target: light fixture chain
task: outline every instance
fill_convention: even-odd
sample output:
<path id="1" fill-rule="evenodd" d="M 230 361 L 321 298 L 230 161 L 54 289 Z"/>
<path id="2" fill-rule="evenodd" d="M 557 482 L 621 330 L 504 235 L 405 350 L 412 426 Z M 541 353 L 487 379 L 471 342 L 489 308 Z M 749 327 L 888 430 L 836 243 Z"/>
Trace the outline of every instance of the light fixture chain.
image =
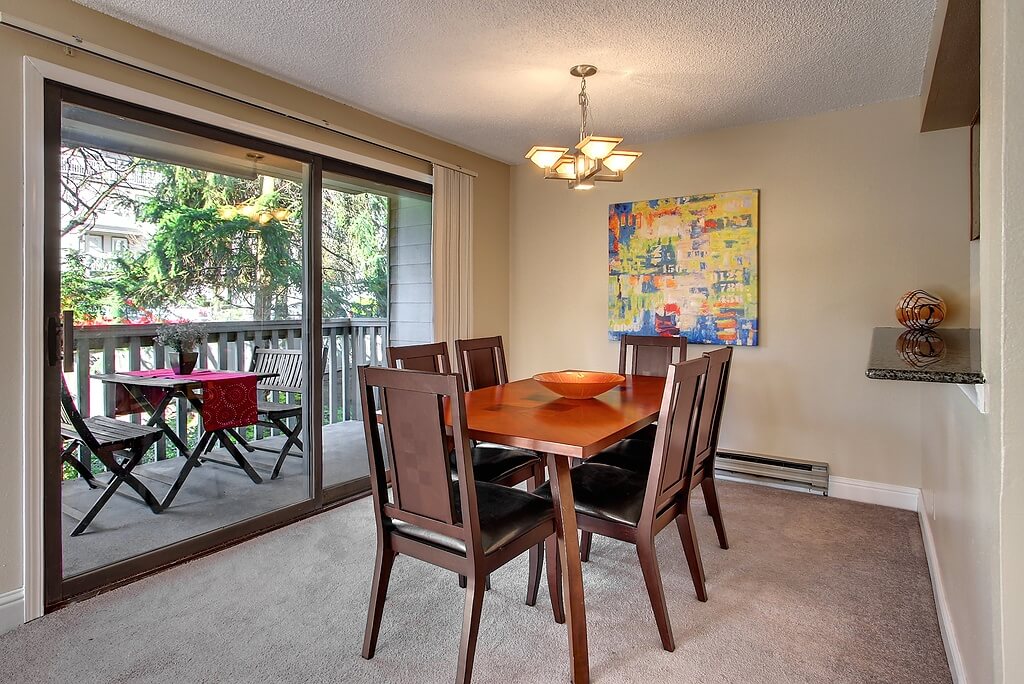
<path id="1" fill-rule="evenodd" d="M 586 79 L 584 76 L 581 80 L 581 90 L 579 94 L 579 102 L 581 109 L 581 116 L 580 139 L 582 141 L 586 137 L 588 129 L 589 105 L 589 97 L 586 91 Z"/>

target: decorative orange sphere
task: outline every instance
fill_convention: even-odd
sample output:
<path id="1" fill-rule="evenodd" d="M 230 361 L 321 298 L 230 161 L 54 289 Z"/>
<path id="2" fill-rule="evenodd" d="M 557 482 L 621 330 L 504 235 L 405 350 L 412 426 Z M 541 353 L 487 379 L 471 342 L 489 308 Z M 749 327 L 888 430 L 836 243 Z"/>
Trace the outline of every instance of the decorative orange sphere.
<path id="1" fill-rule="evenodd" d="M 915 290 L 906 293 L 901 297 L 896 307 L 896 317 L 901 324 L 911 330 L 929 330 L 939 325 L 946 315 L 946 305 L 942 298 L 921 290 Z"/>

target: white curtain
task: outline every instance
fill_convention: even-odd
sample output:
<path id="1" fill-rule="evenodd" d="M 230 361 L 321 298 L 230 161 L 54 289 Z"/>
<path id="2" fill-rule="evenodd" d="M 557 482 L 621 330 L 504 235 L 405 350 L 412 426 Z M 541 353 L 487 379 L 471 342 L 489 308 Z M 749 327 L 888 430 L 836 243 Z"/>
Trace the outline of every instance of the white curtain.
<path id="1" fill-rule="evenodd" d="M 451 168 L 434 165 L 433 227 L 433 268 L 434 316 L 433 327 L 435 340 L 447 342 L 450 353 L 454 353 L 454 340 L 470 336 L 472 325 L 472 257 L 473 197 L 474 177 Z"/>

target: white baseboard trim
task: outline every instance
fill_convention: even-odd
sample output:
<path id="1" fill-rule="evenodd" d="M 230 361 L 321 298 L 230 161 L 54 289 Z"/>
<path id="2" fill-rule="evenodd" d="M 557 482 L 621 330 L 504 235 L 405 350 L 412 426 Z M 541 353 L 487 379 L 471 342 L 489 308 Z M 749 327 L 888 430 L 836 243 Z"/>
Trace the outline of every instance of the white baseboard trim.
<path id="1" fill-rule="evenodd" d="M 837 498 L 913 511 L 917 511 L 921 491 L 917 488 L 866 481 L 829 475 L 829 496 Z"/>
<path id="2" fill-rule="evenodd" d="M 963 662 L 950 613 L 940 569 L 926 505 L 922 494 L 918 511 L 924 544 L 931 580 L 941 634 L 951 674 L 954 684 L 966 684 L 967 680 L 965 674 Z"/>
<path id="3" fill-rule="evenodd" d="M 0 634 L 7 632 L 21 625 L 25 622 L 25 596 L 23 587 L 15 590 L 0 594 Z"/>

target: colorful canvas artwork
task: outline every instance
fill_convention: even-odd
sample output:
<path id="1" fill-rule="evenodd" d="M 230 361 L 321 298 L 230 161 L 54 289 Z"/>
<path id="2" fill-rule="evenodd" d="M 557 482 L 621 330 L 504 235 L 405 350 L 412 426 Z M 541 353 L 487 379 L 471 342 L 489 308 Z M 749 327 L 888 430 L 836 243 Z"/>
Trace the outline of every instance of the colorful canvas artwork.
<path id="1" fill-rule="evenodd" d="M 753 346 L 758 344 L 758 265 L 759 195 L 757 189 L 609 205 L 609 335 L 614 340 L 624 334 L 684 336 L 692 343 Z"/>

